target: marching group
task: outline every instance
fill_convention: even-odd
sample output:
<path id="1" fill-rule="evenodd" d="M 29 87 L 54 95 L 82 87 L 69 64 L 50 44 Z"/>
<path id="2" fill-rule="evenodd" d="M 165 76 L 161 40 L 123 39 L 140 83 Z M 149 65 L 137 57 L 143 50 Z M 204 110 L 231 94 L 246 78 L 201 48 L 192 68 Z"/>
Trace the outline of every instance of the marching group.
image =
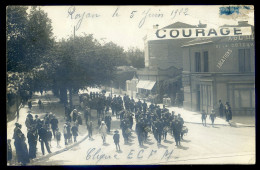
<path id="1" fill-rule="evenodd" d="M 149 134 L 153 134 L 153 135 L 157 142 L 160 147 L 162 138 L 166 141 L 167 139 L 167 134 L 170 133 L 174 138 L 177 146 L 181 145 L 180 141 L 183 139 L 183 135 L 189 131 L 185 125 L 184 127 L 184 121 L 180 114 L 175 115 L 174 111 L 170 112 L 164 105 L 161 109 L 159 105 L 153 103 L 148 106 L 144 99 L 143 103 L 140 99 L 137 103 L 133 98 L 129 99 L 131 98 L 127 95 L 122 96 L 124 97 L 114 95 L 113 98 L 110 94 L 107 98 L 103 93 L 91 93 L 80 97 L 80 104 L 81 108 L 85 108 L 84 114 L 86 119 L 86 123 L 88 126 L 88 119 L 89 111 L 90 107 L 97 109 L 99 131 L 101 135 L 104 146 L 106 143 L 106 137 L 107 133 L 110 133 L 111 121 L 111 116 L 109 112 L 108 112 L 111 107 L 112 114 L 116 119 L 120 119 L 120 126 L 125 144 L 130 144 L 130 139 L 133 131 L 134 119 L 136 123 L 135 130 L 138 138 L 139 146 L 142 147 L 144 143 L 147 143 Z M 118 130 L 115 130 L 113 138 L 115 144 L 118 151 L 120 150 L 119 141 L 120 136 Z"/>
<path id="2" fill-rule="evenodd" d="M 104 93 L 97 93 L 91 92 L 88 94 L 80 95 L 80 108 L 73 108 L 65 107 L 65 122 L 63 128 L 63 133 L 65 145 L 67 145 L 73 142 L 77 142 L 79 126 L 83 124 L 81 111 L 83 113 L 89 138 L 92 139 L 93 124 L 91 114 L 91 109 L 97 109 L 98 129 L 101 135 L 103 144 L 106 145 L 106 137 L 108 133 L 111 133 L 111 128 L 112 120 L 111 116 L 115 116 L 120 122 L 120 127 L 125 145 L 131 144 L 131 137 L 135 131 L 138 139 L 139 146 L 143 147 L 144 143 L 148 143 L 150 134 L 157 141 L 157 145 L 161 146 L 161 140 L 167 141 L 167 135 L 169 134 L 174 137 L 176 146 L 180 146 L 183 139 L 183 135 L 188 132 L 188 128 L 184 125 L 184 121 L 180 114 L 175 115 L 174 111 L 170 112 L 163 104 L 163 108 L 156 104 L 147 104 L 145 100 L 141 101 L 140 99 L 137 101 L 127 95 L 122 96 L 110 95 L 106 97 Z M 51 144 L 52 138 L 56 139 L 58 148 L 60 147 L 61 133 L 58 127 L 59 122 L 56 116 L 50 112 L 45 114 L 44 119 L 39 119 L 38 115 L 33 116 L 29 110 L 25 123 L 26 128 L 27 126 L 27 136 L 29 148 L 27 150 L 26 138 L 21 129 L 22 125 L 18 123 L 15 124 L 13 139 L 18 163 L 25 165 L 30 162 L 30 159 L 36 158 L 37 143 L 39 140 L 41 147 L 42 155 L 45 155 L 45 146 L 49 154 L 51 151 Z M 116 146 L 116 150 L 120 152 L 120 137 L 118 129 L 114 131 L 113 139 Z M 12 159 L 11 148 L 11 141 L 9 138 L 8 143 L 8 160 Z M 211 114 L 210 116 L 213 125 L 215 117 L 215 114 Z M 204 111 L 202 114 L 202 123 L 207 116 Z M 31 103 L 28 103 L 30 110 L 31 108 Z M 133 126 L 135 121 L 135 128 Z"/>

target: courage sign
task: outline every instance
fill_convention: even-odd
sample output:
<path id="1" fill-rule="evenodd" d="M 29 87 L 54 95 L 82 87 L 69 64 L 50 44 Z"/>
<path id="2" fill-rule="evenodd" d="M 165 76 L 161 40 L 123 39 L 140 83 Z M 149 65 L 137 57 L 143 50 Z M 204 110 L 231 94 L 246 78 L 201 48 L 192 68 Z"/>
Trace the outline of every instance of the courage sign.
<path id="1" fill-rule="evenodd" d="M 163 29 L 151 30 L 150 36 L 148 33 L 148 39 L 151 40 L 173 39 L 184 38 L 189 38 L 208 37 L 228 36 L 243 36 L 250 35 L 252 34 L 251 27 L 221 27 L 216 29 L 214 28 L 193 28 L 173 29 Z"/>

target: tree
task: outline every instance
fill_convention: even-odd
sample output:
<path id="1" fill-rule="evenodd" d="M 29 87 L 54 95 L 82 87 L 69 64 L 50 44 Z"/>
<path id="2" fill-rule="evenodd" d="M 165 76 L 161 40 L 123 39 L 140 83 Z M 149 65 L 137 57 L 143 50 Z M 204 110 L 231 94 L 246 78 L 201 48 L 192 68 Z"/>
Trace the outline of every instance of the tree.
<path id="1" fill-rule="evenodd" d="M 40 7 L 35 6 L 31 7 L 30 12 L 28 16 L 28 21 L 26 29 L 26 40 L 27 54 L 25 59 L 24 62 L 28 63 L 27 65 L 28 69 L 32 69 L 36 66 L 38 66 L 42 63 L 44 62 L 48 62 L 49 58 L 49 54 L 54 44 L 54 40 L 52 30 L 51 20 L 48 18 L 47 13 L 44 12 Z"/>
<path id="2" fill-rule="evenodd" d="M 115 74 L 115 67 L 118 63 L 117 59 L 123 57 L 124 53 L 123 48 L 119 47 L 113 43 L 109 43 L 102 45 L 91 35 L 86 35 L 79 37 L 71 37 L 66 40 L 63 39 L 58 45 L 56 53 L 56 57 L 58 65 L 54 78 L 54 87 L 59 87 L 61 95 L 61 101 L 66 102 L 67 100 L 66 98 L 67 90 L 69 90 L 69 95 L 71 100 L 73 91 L 77 91 L 86 87 L 87 86 L 91 86 L 105 84 L 109 84 L 111 79 L 113 79 Z M 70 100 L 70 105 L 72 106 L 71 101 Z"/>
<path id="3" fill-rule="evenodd" d="M 126 53 L 127 61 L 128 59 L 129 64 L 136 68 L 143 68 L 145 67 L 144 60 L 144 52 L 137 48 L 134 48 L 132 47 L 128 49 Z"/>
<path id="4" fill-rule="evenodd" d="M 26 27 L 28 22 L 27 15 L 27 7 L 21 6 L 8 6 L 7 9 L 7 18 L 6 27 L 7 33 L 6 37 L 7 43 L 7 71 L 12 71 L 17 72 L 15 71 L 21 72 L 25 70 L 26 69 L 26 65 L 27 63 L 25 62 L 26 56 Z"/>

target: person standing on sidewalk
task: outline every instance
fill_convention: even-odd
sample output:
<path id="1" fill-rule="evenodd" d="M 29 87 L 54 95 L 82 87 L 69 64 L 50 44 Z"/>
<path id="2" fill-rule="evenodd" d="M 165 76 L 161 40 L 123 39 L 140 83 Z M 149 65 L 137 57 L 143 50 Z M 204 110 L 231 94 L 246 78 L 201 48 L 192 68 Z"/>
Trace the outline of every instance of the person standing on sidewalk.
<path id="1" fill-rule="evenodd" d="M 71 129 L 74 140 L 74 143 L 77 142 L 78 130 L 78 128 L 75 122 Z"/>
<path id="2" fill-rule="evenodd" d="M 19 127 L 16 131 L 15 140 L 14 144 L 16 149 L 16 154 L 18 162 L 18 163 L 22 163 L 20 164 L 25 165 L 30 162 L 29 157 L 27 146 L 27 144 L 25 142 L 25 137 L 21 130 L 21 125 L 19 125 Z"/>
<path id="3" fill-rule="evenodd" d="M 47 128 L 47 140 L 49 144 L 50 147 L 52 147 L 51 144 L 52 137 L 52 133 L 49 127 L 45 127 Z"/>
<path id="4" fill-rule="evenodd" d="M 205 126 L 206 126 L 206 122 L 207 114 L 206 115 L 205 110 L 202 110 L 202 114 L 201 112 L 202 116 L 201 117 L 202 121 L 202 125 Z M 205 123 L 204 124 L 204 122 L 205 122 Z"/>
<path id="5" fill-rule="evenodd" d="M 29 159 L 33 159 L 36 158 L 36 148 L 38 137 L 38 136 L 37 132 L 36 127 L 31 126 L 28 131 L 27 135 L 29 147 Z"/>
<path id="6" fill-rule="evenodd" d="M 99 131 L 101 135 L 103 142 L 104 145 L 106 142 L 107 128 L 107 127 L 104 121 L 102 121 L 101 124 L 100 128 L 99 126 Z"/>
<path id="7" fill-rule="evenodd" d="M 68 123 L 66 122 L 63 127 L 63 131 L 64 137 L 65 145 L 68 145 L 68 133 L 67 129 Z"/>
<path id="8" fill-rule="evenodd" d="M 215 110 L 213 108 L 212 111 L 210 115 L 210 118 L 212 123 L 212 127 L 214 127 L 214 121 L 216 117 Z"/>
<path id="9" fill-rule="evenodd" d="M 44 143 L 47 150 L 49 154 L 50 153 L 51 153 L 48 141 L 47 134 L 47 129 L 42 126 L 39 130 L 39 141 L 41 144 L 41 146 L 42 154 L 45 155 Z"/>
<path id="10" fill-rule="evenodd" d="M 50 120 L 51 128 L 53 133 L 54 139 L 56 134 L 57 133 L 55 133 L 58 127 L 58 120 L 55 115 L 54 113 L 53 116 L 54 117 Z"/>
<path id="11" fill-rule="evenodd" d="M 219 102 L 219 116 L 222 117 L 223 117 L 224 107 L 220 99 Z"/>
<path id="12" fill-rule="evenodd" d="M 92 139 L 92 121 L 89 121 L 88 125 L 87 123 L 88 135 L 89 139 Z"/>
<path id="13" fill-rule="evenodd" d="M 12 157 L 12 150 L 11 143 L 11 139 L 8 139 L 7 142 L 7 157 L 8 165 L 11 165 Z"/>
<path id="14" fill-rule="evenodd" d="M 60 134 L 59 129 L 59 128 L 57 128 L 56 133 L 55 137 L 56 135 L 57 147 L 60 148 L 61 132 Z"/>
<path id="15" fill-rule="evenodd" d="M 226 102 L 225 107 L 226 120 L 228 123 L 231 119 L 232 121 L 232 116 L 231 105 L 230 107 L 229 102 Z"/>

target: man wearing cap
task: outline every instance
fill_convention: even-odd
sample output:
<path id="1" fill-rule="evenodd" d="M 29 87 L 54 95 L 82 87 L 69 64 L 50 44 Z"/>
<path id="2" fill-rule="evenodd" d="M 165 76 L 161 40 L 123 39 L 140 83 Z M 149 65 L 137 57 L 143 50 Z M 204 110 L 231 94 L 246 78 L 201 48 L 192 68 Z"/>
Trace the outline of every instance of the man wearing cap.
<path id="1" fill-rule="evenodd" d="M 46 124 L 44 128 L 43 125 L 39 130 L 39 140 L 41 144 L 41 148 L 43 156 L 45 154 L 44 145 L 44 143 L 47 150 L 49 154 L 50 153 L 51 153 L 49 146 L 47 135 L 47 133 Z"/>
<path id="2" fill-rule="evenodd" d="M 113 132 L 115 132 L 114 136 L 113 134 L 113 139 L 116 146 L 116 150 L 119 151 L 120 151 L 120 147 L 119 142 L 120 138 L 119 131 L 117 130 Z"/>
<path id="3" fill-rule="evenodd" d="M 55 139 L 55 134 L 57 133 L 55 133 L 58 127 L 58 123 L 59 123 L 57 118 L 56 118 L 55 114 L 53 114 L 52 119 L 50 121 L 51 127 L 53 134 L 53 135 Z"/>
<path id="4" fill-rule="evenodd" d="M 36 158 L 36 148 L 38 136 L 37 131 L 35 127 L 30 127 L 27 134 L 28 141 L 29 147 L 29 159 L 32 159 Z"/>

